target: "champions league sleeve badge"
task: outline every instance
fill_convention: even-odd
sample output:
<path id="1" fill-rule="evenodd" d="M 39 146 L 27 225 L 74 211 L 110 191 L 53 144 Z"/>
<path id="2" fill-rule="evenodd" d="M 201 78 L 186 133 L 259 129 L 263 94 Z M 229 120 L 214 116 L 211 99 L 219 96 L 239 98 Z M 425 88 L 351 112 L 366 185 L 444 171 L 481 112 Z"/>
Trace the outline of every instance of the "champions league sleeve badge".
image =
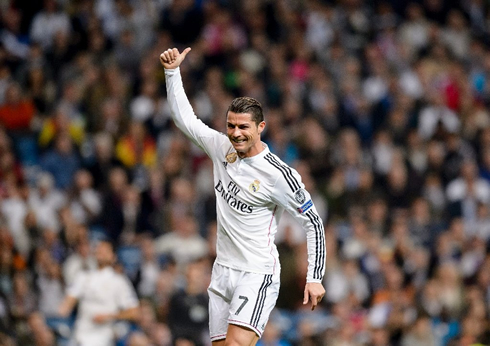
<path id="1" fill-rule="evenodd" d="M 300 189 L 295 192 L 294 199 L 301 205 L 298 209 L 297 207 L 298 212 L 302 214 L 309 210 L 313 205 L 312 199 L 308 200 L 305 204 L 306 198 L 305 190 L 301 189 Z"/>
<path id="2" fill-rule="evenodd" d="M 296 191 L 294 197 L 296 201 L 300 204 L 304 203 L 306 199 L 305 193 L 303 189 L 300 189 Z"/>

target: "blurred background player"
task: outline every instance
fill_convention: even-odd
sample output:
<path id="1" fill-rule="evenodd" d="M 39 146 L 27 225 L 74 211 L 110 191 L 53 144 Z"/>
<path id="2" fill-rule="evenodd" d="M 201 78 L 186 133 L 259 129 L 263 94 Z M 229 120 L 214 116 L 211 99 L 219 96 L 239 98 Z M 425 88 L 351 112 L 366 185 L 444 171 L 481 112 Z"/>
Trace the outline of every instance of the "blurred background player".
<path id="1" fill-rule="evenodd" d="M 108 346 L 114 344 L 115 337 L 113 327 L 115 321 L 120 320 L 136 321 L 139 316 L 139 302 L 132 286 L 125 276 L 116 272 L 113 267 L 115 256 L 112 244 L 106 241 L 100 241 L 96 248 L 96 257 L 98 265 L 98 270 L 82 272 L 75 279 L 73 283 L 67 290 L 67 294 L 59 309 L 60 316 L 68 316 L 79 301 L 79 306 L 75 323 L 74 338 L 77 345 L 86 346 Z"/>

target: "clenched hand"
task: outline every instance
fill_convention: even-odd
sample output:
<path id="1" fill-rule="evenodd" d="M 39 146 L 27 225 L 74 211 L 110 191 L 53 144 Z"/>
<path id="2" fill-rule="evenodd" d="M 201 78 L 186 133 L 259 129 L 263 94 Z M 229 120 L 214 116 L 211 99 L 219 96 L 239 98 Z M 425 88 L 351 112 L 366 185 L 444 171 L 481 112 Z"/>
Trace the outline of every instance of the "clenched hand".
<path id="1" fill-rule="evenodd" d="M 164 68 L 167 69 L 174 69 L 180 66 L 180 65 L 185 58 L 187 54 L 191 51 L 191 47 L 187 47 L 181 54 L 177 48 L 170 48 L 163 52 L 160 56 L 160 61 Z"/>

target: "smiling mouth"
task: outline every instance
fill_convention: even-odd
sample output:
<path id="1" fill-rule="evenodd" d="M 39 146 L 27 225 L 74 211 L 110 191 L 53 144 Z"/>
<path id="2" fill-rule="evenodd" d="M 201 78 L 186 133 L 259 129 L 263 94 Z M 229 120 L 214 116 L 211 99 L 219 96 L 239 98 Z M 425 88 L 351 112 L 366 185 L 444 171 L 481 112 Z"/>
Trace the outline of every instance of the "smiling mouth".
<path id="1" fill-rule="evenodd" d="M 247 140 L 243 139 L 232 139 L 232 143 L 233 142 L 237 144 L 240 144 L 245 142 Z"/>

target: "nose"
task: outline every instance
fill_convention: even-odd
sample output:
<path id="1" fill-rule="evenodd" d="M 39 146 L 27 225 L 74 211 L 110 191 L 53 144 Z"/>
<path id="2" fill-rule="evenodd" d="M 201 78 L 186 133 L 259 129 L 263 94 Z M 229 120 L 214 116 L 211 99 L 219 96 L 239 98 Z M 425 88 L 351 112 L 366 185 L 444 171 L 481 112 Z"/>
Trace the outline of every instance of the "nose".
<path id="1" fill-rule="evenodd" d="M 232 136 L 235 137 L 239 137 L 241 134 L 240 129 L 237 127 L 235 127 L 232 132 Z"/>

